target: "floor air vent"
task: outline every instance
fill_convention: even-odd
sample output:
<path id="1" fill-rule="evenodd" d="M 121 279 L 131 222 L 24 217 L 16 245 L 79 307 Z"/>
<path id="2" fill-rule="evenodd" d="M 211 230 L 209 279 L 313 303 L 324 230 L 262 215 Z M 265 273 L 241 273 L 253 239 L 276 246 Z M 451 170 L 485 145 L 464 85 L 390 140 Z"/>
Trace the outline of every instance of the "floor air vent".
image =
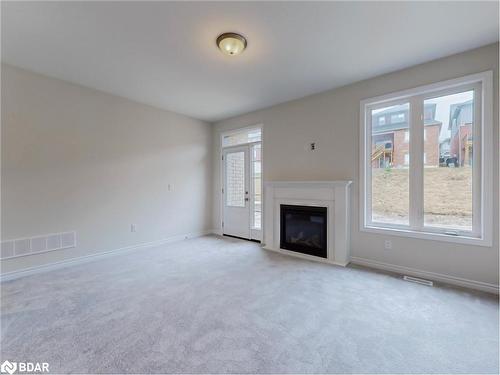
<path id="1" fill-rule="evenodd" d="M 407 281 L 420 284 L 422 285 L 431 286 L 431 287 L 433 286 L 433 282 L 428 280 L 418 278 L 404 275 L 403 278 L 406 282 Z"/>

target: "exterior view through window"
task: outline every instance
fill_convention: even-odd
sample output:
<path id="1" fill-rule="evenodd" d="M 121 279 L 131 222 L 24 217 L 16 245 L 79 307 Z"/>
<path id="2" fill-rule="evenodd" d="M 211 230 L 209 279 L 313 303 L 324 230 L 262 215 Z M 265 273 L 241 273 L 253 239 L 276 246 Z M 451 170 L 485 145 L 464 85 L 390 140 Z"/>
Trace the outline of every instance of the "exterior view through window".
<path id="1" fill-rule="evenodd" d="M 239 145 L 257 142 L 261 142 L 261 129 L 260 128 L 256 129 L 252 129 L 247 131 L 238 132 L 224 136 L 222 142 L 222 147 L 226 147 Z"/>
<path id="2" fill-rule="evenodd" d="M 254 201 L 253 224 L 253 228 L 257 229 L 261 229 L 262 211 L 262 175 L 261 168 L 262 158 L 261 160 L 262 147 L 261 142 L 252 146 L 252 173 Z"/>
<path id="3" fill-rule="evenodd" d="M 431 226 L 472 231 L 473 181 L 473 139 L 474 117 L 474 91 L 468 91 L 449 95 L 441 96 L 431 99 L 425 100 L 425 108 L 432 109 L 432 118 L 436 119 L 436 125 L 429 127 L 428 136 L 424 144 L 428 157 L 424 167 L 424 222 L 425 226 Z"/>
<path id="4" fill-rule="evenodd" d="M 409 144 L 410 136 L 408 124 L 409 102 L 400 105 L 385 107 L 372 111 L 371 157 L 372 181 L 372 221 L 386 223 L 409 224 L 409 173 L 408 169 L 409 161 Z"/>
<path id="5" fill-rule="evenodd" d="M 492 141 L 481 136 L 484 129 L 482 108 L 485 92 L 483 88 L 485 78 L 479 74 L 476 82 L 458 78 L 452 87 L 434 85 L 426 91 L 408 90 L 405 95 L 397 94 L 384 96 L 382 100 L 373 99 L 362 102 L 363 119 L 362 130 L 364 164 L 362 168 L 364 181 L 362 190 L 364 226 L 379 228 L 470 237 L 483 238 L 483 212 L 491 212 L 481 205 L 485 198 L 489 200 L 489 191 L 481 184 L 491 179 L 490 161 L 481 160 L 482 141 Z"/>

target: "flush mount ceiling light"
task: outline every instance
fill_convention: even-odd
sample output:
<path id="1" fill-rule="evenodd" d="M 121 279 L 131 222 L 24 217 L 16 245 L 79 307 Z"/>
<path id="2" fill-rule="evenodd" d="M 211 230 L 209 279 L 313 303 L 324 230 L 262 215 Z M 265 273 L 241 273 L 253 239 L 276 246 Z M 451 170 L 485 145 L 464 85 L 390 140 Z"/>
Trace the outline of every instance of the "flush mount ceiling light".
<path id="1" fill-rule="evenodd" d="M 235 33 L 223 33 L 218 37 L 216 41 L 217 45 L 222 52 L 228 55 L 233 56 L 237 55 L 243 52 L 247 45 L 247 41 L 242 35 Z"/>

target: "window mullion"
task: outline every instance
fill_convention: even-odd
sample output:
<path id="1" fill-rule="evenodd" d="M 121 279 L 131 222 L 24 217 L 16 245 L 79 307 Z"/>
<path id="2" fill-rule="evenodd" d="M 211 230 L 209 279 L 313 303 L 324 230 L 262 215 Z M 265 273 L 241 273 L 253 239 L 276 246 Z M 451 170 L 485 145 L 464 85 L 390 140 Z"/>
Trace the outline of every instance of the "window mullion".
<path id="1" fill-rule="evenodd" d="M 410 122 L 409 126 L 410 132 L 409 152 L 410 156 L 409 171 L 409 206 L 410 214 L 409 216 L 410 228 L 416 230 L 422 230 L 423 226 L 423 174 L 424 134 L 424 124 L 423 97 L 419 96 L 415 96 L 410 99 Z"/>

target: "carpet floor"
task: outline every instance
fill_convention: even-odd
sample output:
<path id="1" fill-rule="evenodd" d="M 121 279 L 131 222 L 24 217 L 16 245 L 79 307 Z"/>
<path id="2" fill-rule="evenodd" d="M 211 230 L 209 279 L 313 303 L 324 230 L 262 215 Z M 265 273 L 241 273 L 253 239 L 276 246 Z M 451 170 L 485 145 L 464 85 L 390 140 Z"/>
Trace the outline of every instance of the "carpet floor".
<path id="1" fill-rule="evenodd" d="M 343 268 L 281 255 L 263 250 L 255 243 L 211 236 L 118 254 L 94 261 L 2 283 L 1 298 L 1 360 L 49 362 L 51 373 L 499 373 L 499 299 L 492 295 L 444 286 L 430 287 L 405 282 L 398 276 L 356 267 Z"/>

